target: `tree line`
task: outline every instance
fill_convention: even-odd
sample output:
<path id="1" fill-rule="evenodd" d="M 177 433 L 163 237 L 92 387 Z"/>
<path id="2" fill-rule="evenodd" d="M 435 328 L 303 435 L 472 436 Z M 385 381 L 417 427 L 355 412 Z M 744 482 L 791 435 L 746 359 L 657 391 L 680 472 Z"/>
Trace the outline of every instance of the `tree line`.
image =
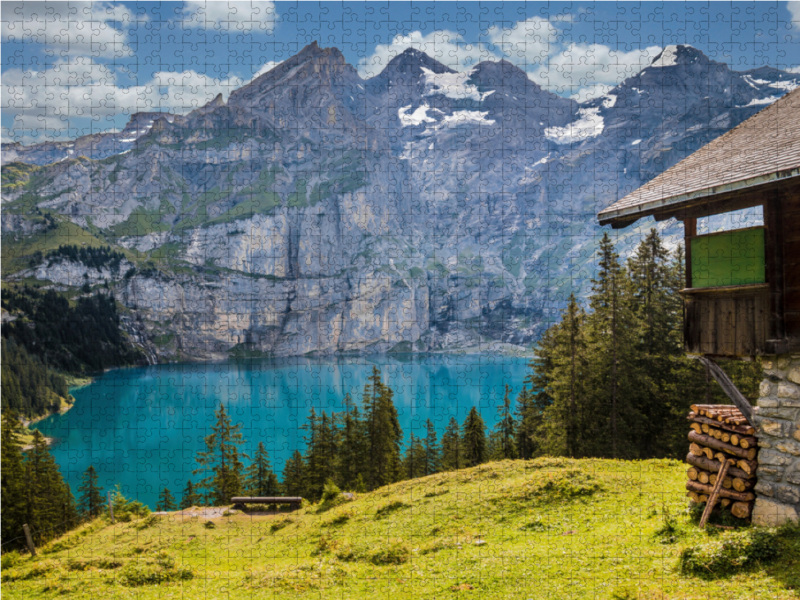
<path id="1" fill-rule="evenodd" d="M 87 297 L 79 297 L 73 304 L 63 295 L 53 290 L 41 291 L 28 286 L 9 286 L 2 289 L 2 307 L 16 318 L 3 324 L 2 406 L 30 418 L 44 414 L 59 403 L 52 396 L 66 397 L 68 393 L 64 377 L 58 373 L 83 374 L 103 370 L 107 368 L 141 362 L 142 356 L 139 350 L 132 346 L 120 328 L 120 318 L 114 295 L 100 293 Z"/>
<path id="2" fill-rule="evenodd" d="M 75 262 L 79 262 L 90 268 L 101 269 L 107 265 L 113 271 L 118 271 L 121 262 L 125 257 L 123 253 L 114 250 L 109 246 L 102 246 L 94 247 L 90 246 L 62 245 L 56 249 L 49 251 L 46 256 L 48 260 L 48 267 L 52 265 L 59 260 L 67 259 Z"/>

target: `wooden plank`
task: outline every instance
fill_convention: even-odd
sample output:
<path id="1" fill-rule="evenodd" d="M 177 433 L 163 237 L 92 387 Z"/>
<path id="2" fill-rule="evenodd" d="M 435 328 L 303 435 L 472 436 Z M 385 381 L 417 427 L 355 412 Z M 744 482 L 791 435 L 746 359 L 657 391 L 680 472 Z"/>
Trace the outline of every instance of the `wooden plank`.
<path id="1" fill-rule="evenodd" d="M 735 308 L 733 299 L 729 298 L 720 298 L 717 302 L 717 308 L 718 312 L 714 328 L 716 336 L 716 350 L 713 354 L 728 356 L 735 354 L 735 346 L 734 342 L 735 336 Z"/>
<path id="2" fill-rule="evenodd" d="M 684 243 L 685 259 L 685 284 L 687 288 L 692 288 L 692 270 L 691 239 L 697 235 L 697 230 L 696 226 L 697 220 L 695 217 L 690 217 L 684 220 L 685 239 Z"/>

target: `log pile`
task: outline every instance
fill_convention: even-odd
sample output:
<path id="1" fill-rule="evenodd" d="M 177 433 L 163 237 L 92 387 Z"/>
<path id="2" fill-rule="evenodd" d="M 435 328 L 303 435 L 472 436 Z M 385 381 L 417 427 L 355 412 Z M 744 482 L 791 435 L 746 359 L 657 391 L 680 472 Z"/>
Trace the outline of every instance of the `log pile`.
<path id="1" fill-rule="evenodd" d="M 723 507 L 728 507 L 733 515 L 739 518 L 749 518 L 755 497 L 753 490 L 756 480 L 758 445 L 754 430 L 736 406 L 718 405 L 692 405 L 688 418 L 691 429 L 688 436 L 691 448 L 686 460 L 690 467 L 687 472 L 688 479 L 686 483 L 687 495 L 696 503 L 707 503 L 716 488 L 717 492 L 712 501 Z M 719 472 L 725 473 L 721 486 L 716 486 Z"/>

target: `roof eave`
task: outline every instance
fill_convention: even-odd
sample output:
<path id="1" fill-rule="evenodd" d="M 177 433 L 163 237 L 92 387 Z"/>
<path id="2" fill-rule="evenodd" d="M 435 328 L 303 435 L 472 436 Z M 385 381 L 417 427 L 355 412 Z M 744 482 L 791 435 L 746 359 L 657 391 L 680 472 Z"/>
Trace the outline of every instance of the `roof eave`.
<path id="1" fill-rule="evenodd" d="M 679 195 L 662 198 L 637 205 L 633 205 L 614 210 L 606 209 L 598 214 L 599 225 L 622 223 L 626 226 L 641 218 L 659 213 L 663 213 L 669 209 L 677 210 L 694 201 L 700 199 L 743 190 L 772 182 L 785 180 L 800 176 L 800 167 L 792 168 L 716 186 L 713 186 Z"/>

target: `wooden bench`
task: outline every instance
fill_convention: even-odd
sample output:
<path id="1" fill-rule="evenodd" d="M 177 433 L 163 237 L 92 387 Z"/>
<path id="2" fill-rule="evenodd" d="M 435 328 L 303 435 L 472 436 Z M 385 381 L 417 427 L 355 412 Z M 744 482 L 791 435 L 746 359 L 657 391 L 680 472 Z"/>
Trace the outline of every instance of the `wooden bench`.
<path id="1" fill-rule="evenodd" d="M 233 497 L 231 499 L 234 508 L 243 509 L 246 504 L 281 505 L 290 505 L 293 510 L 300 508 L 303 499 L 300 497 Z"/>

